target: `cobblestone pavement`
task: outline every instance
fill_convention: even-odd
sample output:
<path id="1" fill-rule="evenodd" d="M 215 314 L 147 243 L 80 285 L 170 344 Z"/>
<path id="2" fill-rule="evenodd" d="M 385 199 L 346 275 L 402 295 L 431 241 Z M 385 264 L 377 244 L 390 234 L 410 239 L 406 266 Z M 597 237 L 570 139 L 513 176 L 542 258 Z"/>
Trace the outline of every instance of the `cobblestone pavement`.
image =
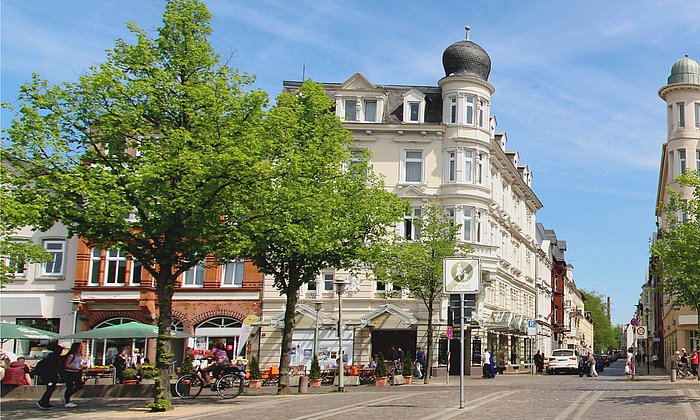
<path id="1" fill-rule="evenodd" d="M 69 409 L 58 406 L 50 410 L 39 410 L 32 401 L 2 401 L 2 419 L 40 419 L 85 418 L 114 419 L 141 418 L 167 419 L 252 418 L 281 419 L 428 419 L 476 418 L 481 419 L 609 419 L 618 416 L 639 419 L 680 419 L 696 420 L 700 418 L 700 381 L 687 380 L 671 383 L 667 376 L 655 375 L 642 376 L 635 382 L 625 382 L 621 362 L 604 370 L 599 378 L 580 378 L 574 375 L 507 375 L 488 380 L 469 378 L 465 381 L 465 403 L 463 409 L 459 409 L 459 395 L 458 378 L 452 376 L 450 386 L 440 383 L 407 385 L 398 387 L 378 388 L 371 386 L 350 387 L 346 393 L 329 392 L 330 388 L 325 388 L 319 393 L 285 396 L 274 396 L 271 389 L 261 391 L 263 395 L 245 395 L 233 400 L 223 400 L 212 394 L 204 394 L 196 399 L 187 401 L 177 400 L 175 412 L 150 414 L 145 407 L 149 399 L 77 399 L 78 408 Z"/>

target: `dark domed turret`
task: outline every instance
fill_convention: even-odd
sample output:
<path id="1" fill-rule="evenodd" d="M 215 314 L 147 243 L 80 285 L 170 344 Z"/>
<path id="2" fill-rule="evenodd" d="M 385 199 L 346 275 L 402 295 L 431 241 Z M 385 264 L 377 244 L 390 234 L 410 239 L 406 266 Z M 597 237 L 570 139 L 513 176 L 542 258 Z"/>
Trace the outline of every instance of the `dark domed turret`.
<path id="1" fill-rule="evenodd" d="M 668 79 L 668 84 L 679 83 L 683 83 L 700 84 L 700 64 L 696 61 L 686 55 L 686 56 L 676 61 L 673 65 L 671 70 L 671 74 Z"/>
<path id="2" fill-rule="evenodd" d="M 467 39 L 456 42 L 448 47 L 443 54 L 442 60 L 446 76 L 454 75 L 471 76 L 487 82 L 491 67 L 491 61 L 486 51 L 477 44 L 469 40 L 469 32 L 470 28 L 466 26 L 467 32 Z"/>

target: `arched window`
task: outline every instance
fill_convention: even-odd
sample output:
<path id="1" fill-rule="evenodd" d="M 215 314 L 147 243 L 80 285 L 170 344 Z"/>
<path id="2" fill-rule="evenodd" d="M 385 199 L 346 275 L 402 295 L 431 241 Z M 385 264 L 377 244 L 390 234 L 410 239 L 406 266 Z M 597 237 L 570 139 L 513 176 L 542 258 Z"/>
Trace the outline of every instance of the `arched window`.
<path id="1" fill-rule="evenodd" d="M 132 318 L 126 317 L 114 317 L 116 318 L 111 318 L 101 322 L 94 327 L 95 329 L 100 328 L 108 327 L 110 326 L 119 325 L 131 322 L 138 322 L 138 321 Z"/>
<path id="2" fill-rule="evenodd" d="M 177 318 L 174 318 L 173 316 L 171 323 L 171 330 L 174 331 L 180 331 L 180 332 L 184 331 L 184 326 L 182 321 Z"/>
<path id="3" fill-rule="evenodd" d="M 195 348 L 202 350 L 207 350 L 215 341 L 222 341 L 227 347 L 227 352 L 230 359 L 239 353 L 239 345 L 246 342 L 240 343 L 240 338 L 242 330 L 242 322 L 236 318 L 224 316 L 210 318 L 197 325 L 195 329 L 196 343 Z"/>

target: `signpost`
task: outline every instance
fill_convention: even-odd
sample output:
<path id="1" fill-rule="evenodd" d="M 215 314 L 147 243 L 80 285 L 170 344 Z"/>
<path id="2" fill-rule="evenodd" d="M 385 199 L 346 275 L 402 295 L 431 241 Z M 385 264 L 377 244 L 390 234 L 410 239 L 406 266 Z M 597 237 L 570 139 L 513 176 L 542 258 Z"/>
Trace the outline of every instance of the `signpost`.
<path id="1" fill-rule="evenodd" d="M 535 320 L 527 320 L 527 334 L 530 340 L 530 356 L 531 374 L 535 375 L 536 374 L 535 370 L 534 361 L 532 358 L 532 354 L 534 338 L 537 334 L 537 326 Z"/>
<path id="2" fill-rule="evenodd" d="M 448 325 L 447 330 L 447 359 L 446 380 L 446 384 L 449 384 L 451 353 L 450 349 L 451 347 L 451 340 L 453 337 L 453 327 Z"/>
<path id="3" fill-rule="evenodd" d="M 459 295 L 459 300 L 460 344 L 460 395 L 459 408 L 464 409 L 464 381 L 465 359 L 464 343 L 465 331 L 465 321 L 471 321 L 472 312 L 475 308 L 476 304 L 476 294 L 478 294 L 480 289 L 481 273 L 481 263 L 480 259 L 472 257 L 462 257 L 458 258 L 447 258 L 444 260 L 443 273 L 443 288 L 444 292 L 451 295 L 451 302 L 453 301 L 452 296 Z M 465 308 L 465 294 L 470 294 L 469 299 L 469 307 Z M 467 309 L 468 314 L 465 314 L 465 309 Z"/>

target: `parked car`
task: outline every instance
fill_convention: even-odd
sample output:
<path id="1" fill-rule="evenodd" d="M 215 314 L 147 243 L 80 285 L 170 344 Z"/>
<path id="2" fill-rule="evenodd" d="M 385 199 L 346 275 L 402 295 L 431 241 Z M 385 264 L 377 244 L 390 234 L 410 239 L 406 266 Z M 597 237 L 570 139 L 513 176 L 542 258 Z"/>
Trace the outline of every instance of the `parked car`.
<path id="1" fill-rule="evenodd" d="M 570 349 L 556 349 L 548 359 L 547 373 L 551 375 L 552 374 L 560 372 L 578 373 L 579 369 L 579 365 L 578 358 L 574 350 Z"/>
<path id="2" fill-rule="evenodd" d="M 594 353 L 594 357 L 596 362 L 596 372 L 601 373 L 599 372 L 603 372 L 606 366 L 606 356 L 604 355 L 595 355 Z"/>

